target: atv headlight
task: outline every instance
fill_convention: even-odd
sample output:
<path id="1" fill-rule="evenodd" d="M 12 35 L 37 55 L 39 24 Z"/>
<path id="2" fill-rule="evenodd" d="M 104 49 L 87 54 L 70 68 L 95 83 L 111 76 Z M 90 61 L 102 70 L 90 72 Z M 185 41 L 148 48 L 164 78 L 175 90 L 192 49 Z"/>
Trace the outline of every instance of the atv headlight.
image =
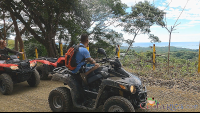
<path id="1" fill-rule="evenodd" d="M 30 63 L 30 67 L 33 67 L 37 64 L 34 62 L 32 63 Z"/>
<path id="2" fill-rule="evenodd" d="M 136 89 L 135 86 L 132 85 L 130 88 L 130 92 L 134 94 L 136 93 Z"/>
<path id="3" fill-rule="evenodd" d="M 11 66 L 9 67 L 13 70 L 15 70 L 19 69 L 18 66 Z"/>

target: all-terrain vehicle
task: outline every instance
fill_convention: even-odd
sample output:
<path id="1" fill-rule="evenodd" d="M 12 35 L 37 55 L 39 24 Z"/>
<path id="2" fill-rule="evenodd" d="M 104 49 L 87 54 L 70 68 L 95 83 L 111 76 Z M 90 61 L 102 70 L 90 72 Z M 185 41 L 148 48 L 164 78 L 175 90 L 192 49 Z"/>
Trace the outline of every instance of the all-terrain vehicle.
<path id="1" fill-rule="evenodd" d="M 32 60 L 33 62 L 37 61 L 35 62 L 39 62 L 43 64 L 38 66 L 37 65 L 36 69 L 39 73 L 41 81 L 42 80 L 46 80 L 51 72 L 52 73 L 53 73 L 53 69 L 57 68 L 58 67 L 64 66 L 65 64 L 65 58 L 66 57 L 62 56 L 58 58 L 51 58 L 43 57 Z"/>
<path id="2" fill-rule="evenodd" d="M 84 85 L 81 78 L 79 74 L 85 70 L 84 65 L 78 74 L 74 74 L 64 66 L 54 69 L 55 73 L 51 79 L 63 82 L 66 87 L 58 87 L 52 90 L 49 95 L 48 100 L 50 108 L 54 112 L 67 112 L 72 110 L 73 106 L 77 108 L 81 108 L 89 110 L 94 110 L 100 106 L 103 106 L 103 111 L 108 112 L 134 112 L 138 108 L 146 106 L 147 91 L 145 86 L 143 86 L 141 80 L 136 76 L 130 73 L 123 69 L 119 60 L 118 57 L 113 59 L 107 58 L 106 53 L 104 49 L 99 48 L 97 53 L 104 54 L 106 58 L 102 58 L 104 59 L 99 62 L 109 64 L 107 65 L 101 66 L 96 70 L 92 72 L 88 75 L 88 85 Z"/>
<path id="3" fill-rule="evenodd" d="M 1 54 L 1 56 L 7 57 L 9 59 L 5 60 L 5 63 L 0 63 L 0 92 L 5 95 L 8 95 L 12 93 L 13 89 L 13 84 L 14 84 L 26 81 L 28 82 L 29 86 L 33 87 L 38 85 L 40 82 L 40 77 L 38 71 L 35 69 L 37 64 L 35 64 L 37 63 L 32 61 L 26 60 L 19 60 L 18 56 L 16 55 L 12 55 L 8 56 L 8 55 Z"/>

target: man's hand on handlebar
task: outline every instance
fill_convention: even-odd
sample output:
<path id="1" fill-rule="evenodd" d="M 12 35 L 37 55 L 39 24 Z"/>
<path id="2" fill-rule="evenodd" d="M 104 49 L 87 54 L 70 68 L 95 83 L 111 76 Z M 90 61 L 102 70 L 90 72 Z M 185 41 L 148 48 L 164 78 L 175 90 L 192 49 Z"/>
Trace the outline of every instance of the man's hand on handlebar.
<path id="1" fill-rule="evenodd" d="M 95 66 L 99 67 L 100 65 L 97 63 L 95 63 Z"/>
<path id="2" fill-rule="evenodd" d="M 24 52 L 19 52 L 20 54 L 24 54 Z"/>

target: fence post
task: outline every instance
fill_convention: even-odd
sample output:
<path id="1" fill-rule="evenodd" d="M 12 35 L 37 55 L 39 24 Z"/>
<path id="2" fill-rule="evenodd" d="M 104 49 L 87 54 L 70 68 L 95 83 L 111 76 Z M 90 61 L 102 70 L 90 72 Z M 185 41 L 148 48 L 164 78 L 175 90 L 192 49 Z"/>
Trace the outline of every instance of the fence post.
<path id="1" fill-rule="evenodd" d="M 89 52 L 89 44 L 86 48 Z"/>
<path id="2" fill-rule="evenodd" d="M 156 52 L 155 48 L 155 44 L 153 44 L 153 70 L 155 70 L 155 56 Z"/>
<path id="3" fill-rule="evenodd" d="M 23 54 L 22 55 L 22 59 L 25 60 L 25 54 L 24 56 L 25 52 L 24 54 L 24 49 L 22 49 Z"/>
<path id="4" fill-rule="evenodd" d="M 60 55 L 63 56 L 63 49 L 61 41 L 59 44 L 60 46 Z"/>
<path id="5" fill-rule="evenodd" d="M 37 59 L 38 57 L 37 46 L 36 48 L 35 46 L 35 53 Z"/>
<path id="6" fill-rule="evenodd" d="M 199 43 L 199 55 L 198 68 L 198 73 L 200 73 L 200 41 Z"/>
<path id="7" fill-rule="evenodd" d="M 118 49 L 119 49 L 117 54 L 119 59 L 120 57 L 120 46 L 118 44 Z"/>

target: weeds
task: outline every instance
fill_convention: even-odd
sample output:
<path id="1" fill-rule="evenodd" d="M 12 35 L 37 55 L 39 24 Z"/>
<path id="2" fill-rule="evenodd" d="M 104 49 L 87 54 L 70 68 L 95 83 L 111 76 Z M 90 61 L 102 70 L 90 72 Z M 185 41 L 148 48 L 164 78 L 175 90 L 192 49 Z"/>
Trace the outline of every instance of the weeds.
<path id="1" fill-rule="evenodd" d="M 140 53 L 135 53 L 131 55 L 130 54 L 125 57 L 120 59 L 123 66 L 130 71 L 130 72 L 135 73 L 141 76 L 149 76 L 157 78 L 166 79 L 164 80 L 179 79 L 186 79 L 190 81 L 193 81 L 198 79 L 196 78 L 200 76 L 200 74 L 197 73 L 198 67 L 198 61 L 196 60 L 197 58 L 192 59 L 188 60 L 189 59 L 183 59 L 175 57 L 172 57 L 170 60 L 170 72 L 168 76 L 167 71 L 167 59 L 164 57 L 160 56 L 156 57 L 156 68 L 157 69 L 153 70 L 153 65 L 151 57 L 150 58 L 148 52 L 144 53 L 144 52 Z M 146 57 L 145 55 L 146 53 Z"/>

